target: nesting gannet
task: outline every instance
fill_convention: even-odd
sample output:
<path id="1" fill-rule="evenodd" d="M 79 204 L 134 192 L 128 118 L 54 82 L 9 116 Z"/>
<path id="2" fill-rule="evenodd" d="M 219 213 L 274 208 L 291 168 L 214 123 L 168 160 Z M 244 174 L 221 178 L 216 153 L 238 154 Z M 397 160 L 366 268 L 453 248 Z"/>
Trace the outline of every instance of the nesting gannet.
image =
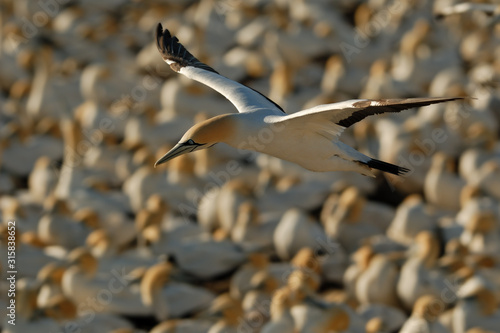
<path id="1" fill-rule="evenodd" d="M 45 206 L 45 211 L 38 224 L 37 232 L 40 239 L 45 243 L 49 245 L 59 245 L 67 249 L 72 249 L 79 246 L 83 246 L 85 242 L 85 239 L 91 231 L 91 227 L 85 224 L 86 221 L 81 221 L 84 223 L 77 223 L 77 221 L 71 217 L 71 213 L 67 201 L 56 198 L 53 196 L 46 199 Z"/>
<path id="2" fill-rule="evenodd" d="M 477 3 L 469 2 L 463 2 L 447 6 L 444 6 L 435 12 L 435 17 L 439 19 L 456 14 L 461 14 L 474 11 L 481 11 L 486 13 L 490 15 L 497 14 L 499 10 L 498 4 Z"/>
<path id="3" fill-rule="evenodd" d="M 4 333 L 14 333 L 53 332 L 59 332 L 61 329 L 60 325 L 54 320 L 50 318 L 44 318 L 39 315 L 41 311 L 37 306 L 36 300 L 39 287 L 38 281 L 34 281 L 28 278 L 21 278 L 16 283 L 16 318 L 15 325 L 9 324 L 9 317 L 5 315 L 0 324 Z"/>
<path id="4" fill-rule="evenodd" d="M 497 331 L 500 326 L 500 312 L 497 306 L 497 299 L 494 291 L 494 287 L 481 277 L 475 276 L 469 279 L 457 290 L 458 302 L 453 311 L 453 331 L 457 333 L 464 333 L 475 327 L 479 327 L 485 330 Z"/>
<path id="5" fill-rule="evenodd" d="M 270 304 L 273 293 L 281 286 L 281 281 L 272 276 L 269 272 L 265 271 L 261 271 L 253 276 L 250 283 L 252 289 L 246 292 L 241 302 L 243 311 L 247 317 L 251 317 L 253 313 L 254 314 L 260 311 L 262 304 Z M 268 315 L 266 313 L 266 318 Z"/>
<path id="6" fill-rule="evenodd" d="M 410 256 L 402 266 L 396 288 L 399 298 L 405 309 L 412 309 L 419 297 L 427 294 L 439 297 L 442 290 L 446 289 L 445 276 L 437 267 L 439 255 L 439 243 L 437 237 L 429 231 L 421 231 L 415 238 L 415 244 L 410 250 Z"/>
<path id="7" fill-rule="evenodd" d="M 345 331 L 349 326 L 349 332 L 362 332 L 359 328 L 362 322 L 361 318 L 351 309 L 347 305 L 326 301 L 318 297 L 317 291 L 321 284 L 304 271 L 300 270 L 296 270 L 289 275 L 287 284 L 294 296 L 294 303 L 290 310 L 292 316 L 295 324 L 295 328 L 297 332 L 334 332 Z"/>
<path id="8" fill-rule="evenodd" d="M 427 230 L 433 230 L 436 225 L 436 221 L 432 215 L 429 207 L 423 202 L 423 198 L 417 194 L 413 194 L 404 199 L 397 209 L 391 224 L 387 230 L 387 236 L 391 239 L 406 246 L 410 246 L 414 241 L 417 234 L 422 231 Z"/>
<path id="9" fill-rule="evenodd" d="M 238 245 L 226 240 L 218 241 L 211 239 L 204 239 L 200 237 L 199 239 L 193 238 L 180 240 L 176 246 L 172 248 L 172 256 L 179 265 L 180 270 L 191 275 L 201 279 L 209 279 L 224 275 L 232 271 L 246 261 L 247 255 Z"/>
<path id="10" fill-rule="evenodd" d="M 369 213 L 365 209 L 365 204 L 366 200 L 357 188 L 353 187 L 348 187 L 339 198 L 337 207 L 333 209 L 331 215 L 326 218 L 324 226 L 326 234 L 333 239 L 339 239 L 339 243 L 349 252 L 353 252 L 363 240 L 373 236 L 384 234 L 384 229 L 379 227 L 373 223 L 369 223 L 365 222 L 378 220 L 373 212 Z"/>
<path id="11" fill-rule="evenodd" d="M 397 265 L 390 260 L 388 256 L 381 254 L 376 254 L 370 260 L 368 266 L 359 276 L 356 282 L 355 293 L 358 300 L 361 304 L 383 304 L 391 306 L 398 307 L 399 303 L 396 290 L 396 286 L 399 274 Z"/>
<path id="12" fill-rule="evenodd" d="M 173 319 L 161 322 L 157 325 L 151 329 L 150 333 L 167 333 L 180 332 L 197 333 L 208 332 L 213 324 L 213 322 L 207 319 L 201 319 L 186 318 L 182 319 Z"/>
<path id="13" fill-rule="evenodd" d="M 137 279 L 132 272 L 122 275 L 116 275 L 123 273 L 123 269 L 116 270 L 116 268 L 106 267 L 99 267 L 100 264 L 90 251 L 81 247 L 75 249 L 67 255 L 68 266 L 62 277 L 61 284 L 62 290 L 64 295 L 76 304 L 87 304 L 89 310 L 93 311 L 97 310 L 101 313 L 111 313 L 123 315 L 146 316 L 150 316 L 154 314 L 153 309 L 143 304 L 141 297 L 141 293 Z M 89 301 L 89 297 L 98 297 L 103 290 L 108 290 L 110 297 L 107 302 L 98 302 L 96 303 Z"/>
<path id="14" fill-rule="evenodd" d="M 301 248 L 306 247 L 314 248 L 321 244 L 327 243 L 327 237 L 325 233 L 318 223 L 311 218 L 304 211 L 293 208 L 286 211 L 274 231 L 273 238 L 274 245 L 277 255 L 283 260 L 288 260 L 296 254 Z"/>
<path id="15" fill-rule="evenodd" d="M 44 308 L 48 306 L 51 300 L 55 297 L 62 295 L 61 283 L 65 268 L 61 265 L 55 262 L 49 262 L 39 271 L 37 275 L 36 280 L 40 282 L 40 288 L 37 295 L 36 303 L 39 308 Z"/>
<path id="16" fill-rule="evenodd" d="M 215 295 L 211 292 L 201 287 L 193 286 L 186 283 L 171 281 L 171 275 L 173 268 L 171 264 L 162 262 L 150 267 L 145 273 L 141 281 L 140 287 L 141 297 L 143 304 L 152 309 L 155 316 L 158 320 L 165 320 L 173 318 L 180 318 L 208 307 L 211 302 L 215 299 Z"/>
<path id="17" fill-rule="evenodd" d="M 246 330 L 248 324 L 244 322 L 243 316 L 244 314 L 240 301 L 232 298 L 229 294 L 223 293 L 213 300 L 208 309 L 201 313 L 199 317 L 203 318 L 207 315 L 217 320 L 206 333 L 234 333 L 242 331 L 243 324 Z"/>
<path id="18" fill-rule="evenodd" d="M 367 333 L 396 332 L 400 329 L 408 318 L 408 317 L 402 309 L 395 307 L 374 303 L 376 304 L 362 305 L 355 310 L 366 323 L 365 328 Z"/>
<path id="19" fill-rule="evenodd" d="M 455 100 L 460 98 L 421 98 L 370 100 L 364 99 L 346 101 L 338 103 L 321 105 L 289 115 L 285 114 L 281 107 L 263 95 L 250 88 L 226 78 L 196 58 L 167 30 L 163 30 L 162 25 L 158 24 L 156 32 L 157 47 L 166 63 L 175 71 L 210 87 L 222 94 L 236 107 L 239 113 L 219 115 L 197 124 L 190 128 L 173 148 L 155 163 L 155 167 L 183 154 L 210 147 L 217 143 L 222 142 L 236 148 L 256 151 L 277 157 L 297 164 L 312 171 L 356 171 L 365 175 L 374 176 L 372 168 L 397 175 L 404 174 L 408 169 L 371 158 L 357 151 L 338 140 L 343 130 L 368 116 L 388 112 L 398 112 L 406 109 Z"/>
<path id="20" fill-rule="evenodd" d="M 423 332 L 444 333 L 449 331 L 438 321 L 439 316 L 444 310 L 444 302 L 438 297 L 431 295 L 423 295 L 416 301 L 413 308 L 411 317 L 407 320 L 399 332 L 404 333 Z"/>
<path id="21" fill-rule="evenodd" d="M 447 210 L 458 211 L 460 208 L 460 194 L 466 182 L 454 173 L 454 169 L 451 158 L 442 152 L 436 152 L 432 158 L 431 167 L 427 173 L 424 184 L 424 193 L 428 202 L 439 208 Z"/>
<path id="22" fill-rule="evenodd" d="M 291 314 L 290 310 L 293 305 L 292 291 L 287 287 L 282 287 L 273 294 L 272 300 L 270 306 L 270 321 L 263 326 L 261 330 L 262 333 L 271 333 L 278 332 L 276 333 L 293 332 L 294 330 L 294 320 Z"/>
<path id="23" fill-rule="evenodd" d="M 375 254 L 371 245 L 365 244 L 358 249 L 350 255 L 352 263 L 348 266 L 344 273 L 343 278 L 343 283 L 348 296 L 356 298 L 356 285 L 359 278 L 368 268 L 371 260 Z"/>
<path id="24" fill-rule="evenodd" d="M 246 201 L 239 206 L 237 218 L 234 226 L 230 232 L 231 234 L 231 239 L 245 249 L 253 249 L 254 251 L 257 249 L 261 251 L 272 250 L 273 246 L 273 237 L 274 231 L 279 221 L 277 218 L 266 218 L 258 208 L 250 201 Z"/>

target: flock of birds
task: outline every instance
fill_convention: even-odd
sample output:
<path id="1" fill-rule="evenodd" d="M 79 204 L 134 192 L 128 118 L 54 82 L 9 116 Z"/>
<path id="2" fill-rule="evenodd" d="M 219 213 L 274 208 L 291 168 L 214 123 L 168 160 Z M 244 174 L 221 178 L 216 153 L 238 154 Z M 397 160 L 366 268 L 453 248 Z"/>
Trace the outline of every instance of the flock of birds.
<path id="1" fill-rule="evenodd" d="M 110 332 L 114 333 L 219 332 L 483 333 L 500 331 L 500 119 L 498 6 L 481 3 L 373 1 L 236 1 L 228 0 L 127 2 L 90 0 L 49 7 L 28 0 L 2 1 L 0 60 L 0 204 L 2 220 L 0 227 L 0 326 L 3 332 Z M 223 138 L 228 128 L 215 126 L 215 135 L 188 130 L 234 109 L 220 94 L 169 69 L 158 53 L 157 47 L 174 70 L 200 81 L 219 72 L 233 81 L 240 82 L 268 96 L 274 103 L 248 89 L 232 103 L 267 104 L 282 118 L 293 119 L 298 110 L 327 111 L 311 107 L 353 99 L 395 98 L 465 96 L 472 98 L 362 119 L 381 110 L 353 109 L 354 101 L 337 104 L 351 109 L 339 118 L 308 126 L 330 138 L 342 134 L 339 152 L 377 157 L 386 164 L 367 161 L 359 170 L 375 179 L 351 171 L 313 172 L 285 160 L 251 151 L 263 151 L 281 131 L 255 131 L 239 150 L 222 144 L 188 154 L 168 153 L 186 144 L 193 150 L 207 137 Z M 16 325 L 9 325 L 7 263 L 8 221 L 16 221 Z M 170 35 L 175 57 L 152 36 L 154 29 L 164 42 L 166 31 L 155 26 L 159 20 L 177 35 L 182 45 Z M 294 154 L 293 147 L 280 146 L 271 155 Z M 278 104 L 291 116 L 280 115 Z"/>

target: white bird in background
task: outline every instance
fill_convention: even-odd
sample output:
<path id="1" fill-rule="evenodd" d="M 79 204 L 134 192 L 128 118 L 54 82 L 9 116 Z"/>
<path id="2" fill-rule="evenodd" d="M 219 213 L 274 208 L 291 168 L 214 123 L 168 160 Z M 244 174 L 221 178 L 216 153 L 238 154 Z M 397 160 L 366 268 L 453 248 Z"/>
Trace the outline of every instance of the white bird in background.
<path id="1" fill-rule="evenodd" d="M 268 154 L 297 164 L 312 171 L 355 171 L 365 175 L 374 177 L 372 168 L 400 176 L 410 170 L 369 157 L 338 140 L 343 130 L 368 116 L 388 112 L 399 112 L 406 109 L 460 99 L 460 97 L 444 98 L 420 98 L 369 100 L 365 99 L 351 100 L 338 103 L 321 105 L 292 114 L 287 115 L 280 106 L 255 90 L 226 78 L 196 58 L 167 30 L 163 31 L 162 25 L 158 24 L 156 33 L 157 47 L 164 60 L 173 70 L 210 87 L 219 92 L 232 102 L 240 113 L 235 113 L 219 115 L 201 122 L 190 128 L 173 148 L 156 162 L 155 166 L 166 162 L 180 155 L 210 147 L 217 143 L 222 142 L 239 149 L 251 150 Z"/>
<path id="2" fill-rule="evenodd" d="M 466 2 L 462 2 L 447 6 L 444 6 L 436 11 L 435 14 L 436 18 L 440 19 L 449 16 L 459 14 L 463 14 L 469 12 L 476 11 L 480 11 L 484 12 L 489 15 L 498 14 L 500 10 L 500 6 L 498 4 L 480 3 Z"/>

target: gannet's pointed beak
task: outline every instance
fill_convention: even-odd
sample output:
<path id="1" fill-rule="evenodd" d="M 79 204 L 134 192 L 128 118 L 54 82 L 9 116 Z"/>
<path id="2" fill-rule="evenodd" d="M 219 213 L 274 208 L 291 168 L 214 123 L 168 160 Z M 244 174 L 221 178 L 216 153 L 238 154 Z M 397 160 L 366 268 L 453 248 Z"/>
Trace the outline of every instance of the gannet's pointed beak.
<path id="1" fill-rule="evenodd" d="M 165 163 L 174 158 L 181 155 L 194 151 L 199 145 L 197 144 L 182 143 L 178 143 L 168 152 L 157 161 L 154 165 L 154 167 L 161 164 Z"/>

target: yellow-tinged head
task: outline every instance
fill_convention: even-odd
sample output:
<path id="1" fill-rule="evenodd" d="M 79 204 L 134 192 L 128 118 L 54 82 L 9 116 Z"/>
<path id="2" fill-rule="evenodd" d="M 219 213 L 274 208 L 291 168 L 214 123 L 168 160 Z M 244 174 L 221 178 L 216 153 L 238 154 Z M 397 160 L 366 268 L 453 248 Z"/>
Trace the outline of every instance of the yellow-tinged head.
<path id="1" fill-rule="evenodd" d="M 195 125 L 188 130 L 181 139 L 174 147 L 155 163 L 155 167 L 160 164 L 162 164 L 178 156 L 198 150 L 209 148 L 215 144 L 221 142 L 228 142 L 234 133 L 235 129 L 233 114 L 224 114 L 203 121 Z"/>
<path id="2" fill-rule="evenodd" d="M 68 256 L 68 260 L 70 265 L 74 265 L 86 275 L 87 277 L 92 278 L 95 274 L 97 272 L 98 264 L 97 260 L 87 249 L 83 248 L 76 248 L 70 252 Z"/>
<path id="3" fill-rule="evenodd" d="M 153 306 L 155 294 L 159 296 L 159 292 L 168 281 L 170 277 L 171 272 L 173 268 L 171 264 L 167 262 L 162 262 L 150 267 L 144 274 L 141 280 L 140 286 L 141 298 L 143 303 L 148 306 Z"/>
<path id="4" fill-rule="evenodd" d="M 444 303 L 438 298 L 432 295 L 424 295 L 419 297 L 415 303 L 413 309 L 413 313 L 419 317 L 427 320 L 428 321 L 435 321 L 444 310 Z"/>
<path id="5" fill-rule="evenodd" d="M 77 316 L 77 306 L 69 299 L 62 295 L 56 295 L 51 298 L 48 303 L 44 309 L 44 313 L 50 318 L 54 319 L 57 321 L 65 321 L 73 319 Z"/>

